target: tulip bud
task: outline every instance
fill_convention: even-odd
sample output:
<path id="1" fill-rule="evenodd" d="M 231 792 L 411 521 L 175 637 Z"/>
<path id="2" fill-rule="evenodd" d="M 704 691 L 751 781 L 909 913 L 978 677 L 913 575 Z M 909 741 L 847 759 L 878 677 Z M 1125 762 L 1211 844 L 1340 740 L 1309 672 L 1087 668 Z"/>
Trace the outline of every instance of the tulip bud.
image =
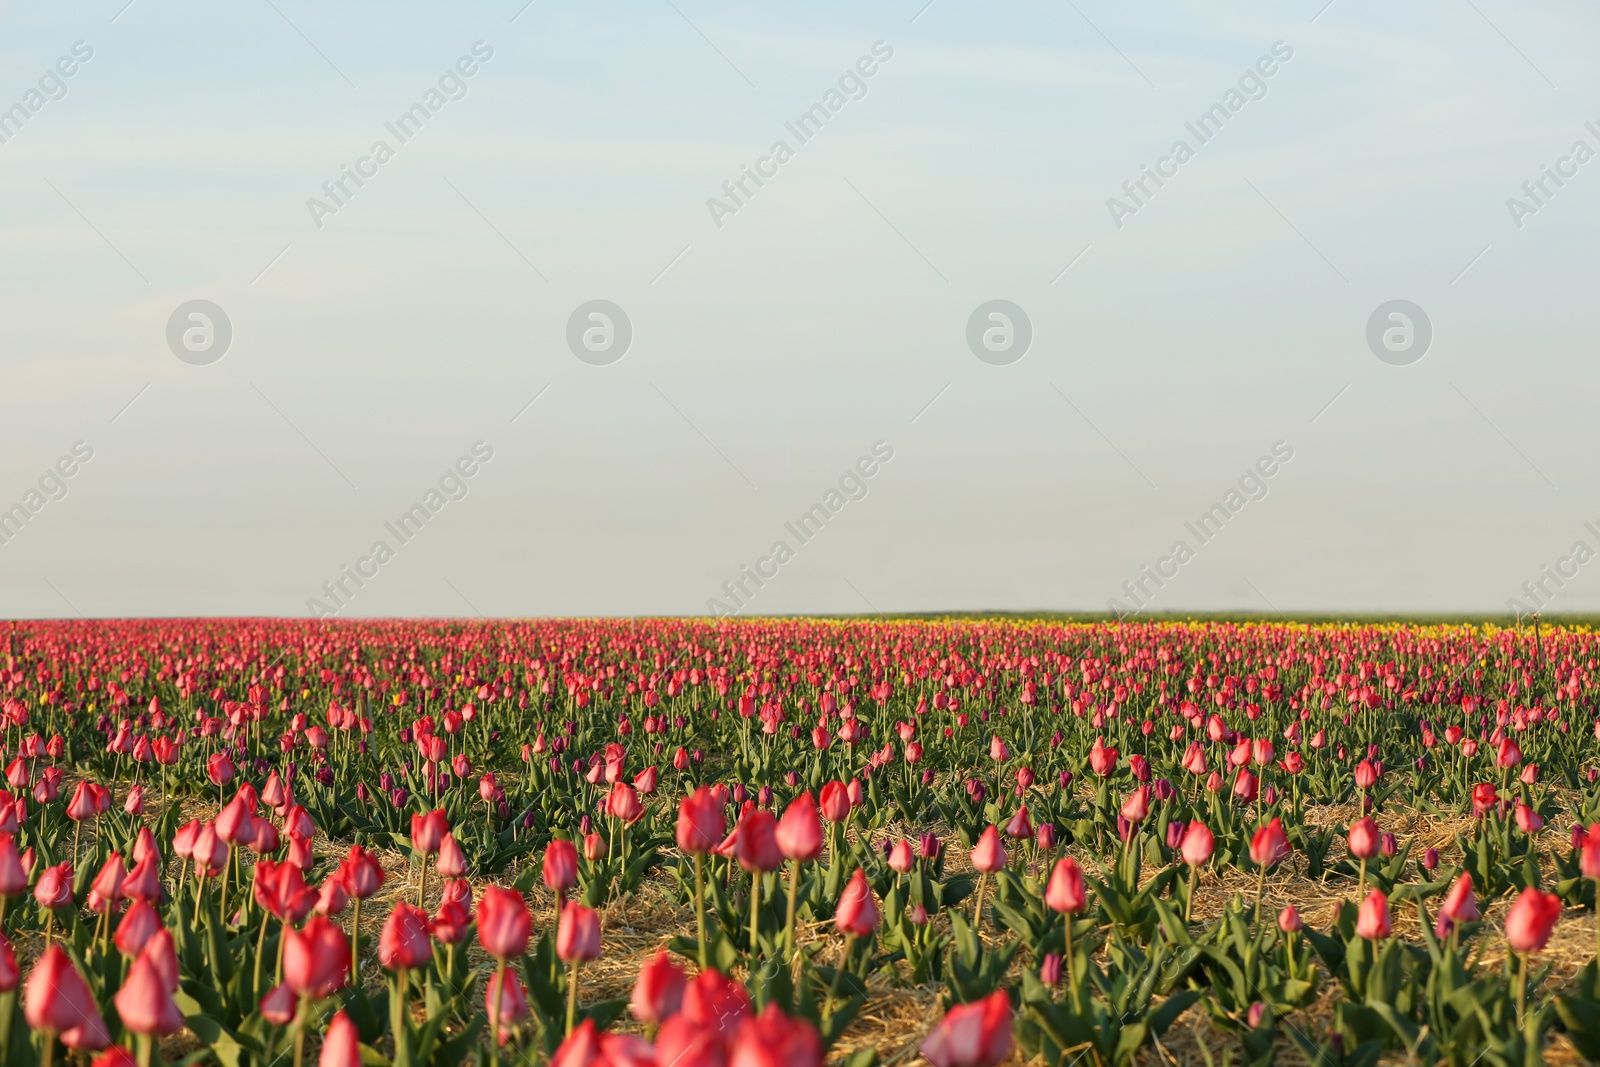
<path id="1" fill-rule="evenodd" d="M 599 957 L 601 949 L 601 937 L 599 916 L 596 912 L 580 904 L 569 902 L 562 913 L 557 936 L 557 955 L 564 962 L 568 963 L 589 961 Z"/>
<path id="2" fill-rule="evenodd" d="M 1087 903 L 1084 878 L 1081 868 L 1071 856 L 1064 856 L 1056 863 L 1046 888 L 1045 899 L 1049 907 L 1058 912 L 1068 915 L 1076 914 L 1084 910 Z"/>
<path id="3" fill-rule="evenodd" d="M 876 901 L 866 880 L 865 872 L 861 868 L 857 868 L 841 895 L 835 913 L 835 924 L 841 932 L 858 936 L 867 936 L 875 931 L 879 923 L 879 914 Z"/>
<path id="4" fill-rule="evenodd" d="M 1060 984 L 1062 973 L 1062 957 L 1055 953 L 1047 953 L 1041 965 L 1040 972 L 1040 979 L 1046 986 L 1055 986 Z"/>
<path id="5" fill-rule="evenodd" d="M 487 952 L 501 960 L 519 957 L 525 952 L 531 931 L 531 917 L 520 893 L 498 886 L 491 886 L 485 889 L 477 910 L 479 941 Z"/>
<path id="6" fill-rule="evenodd" d="M 662 948 L 654 958 L 641 967 L 631 996 L 630 1007 L 633 1015 L 640 1022 L 659 1025 L 680 1010 L 686 984 L 685 973 Z"/>

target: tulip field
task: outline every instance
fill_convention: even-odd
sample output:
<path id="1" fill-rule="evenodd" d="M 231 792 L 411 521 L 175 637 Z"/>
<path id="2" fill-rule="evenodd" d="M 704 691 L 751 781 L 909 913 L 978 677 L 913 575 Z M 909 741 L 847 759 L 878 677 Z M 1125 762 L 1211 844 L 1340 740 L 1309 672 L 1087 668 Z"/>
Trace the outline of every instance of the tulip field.
<path id="1" fill-rule="evenodd" d="M 667 620 L 490 621 L 143 620 L 9 623 L 0 641 L 0 1063 L 5 1067 L 215 1064 L 221 1067 L 540 1065 L 559 1067 L 994 1067 L 1446 1064 L 1461 1067 L 1600 1062 L 1600 925 L 1600 635 L 1584 627 L 1025 620 Z"/>

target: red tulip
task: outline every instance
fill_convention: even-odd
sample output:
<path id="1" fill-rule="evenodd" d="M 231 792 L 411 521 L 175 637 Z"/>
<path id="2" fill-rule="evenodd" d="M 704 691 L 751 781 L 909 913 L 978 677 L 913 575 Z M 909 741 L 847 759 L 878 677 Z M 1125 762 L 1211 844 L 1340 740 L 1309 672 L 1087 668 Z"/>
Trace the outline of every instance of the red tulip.
<path id="1" fill-rule="evenodd" d="M 222 873 L 229 853 L 227 843 L 218 836 L 213 823 L 203 823 L 197 833 L 192 852 L 192 857 L 197 871 L 209 877 L 216 877 Z"/>
<path id="2" fill-rule="evenodd" d="M 156 931 L 142 950 L 163 980 L 169 993 L 175 994 L 179 991 L 180 972 L 173 933 L 163 928 Z"/>
<path id="3" fill-rule="evenodd" d="M 247 842 L 254 838 L 254 827 L 253 800 L 242 788 L 217 816 L 214 826 L 217 836 L 228 845 Z"/>
<path id="4" fill-rule="evenodd" d="M 1083 871 L 1071 856 L 1063 856 L 1055 865 L 1046 888 L 1045 899 L 1049 907 L 1058 912 L 1069 915 L 1083 912 L 1087 903 Z"/>
<path id="5" fill-rule="evenodd" d="M 1356 929 L 1358 935 L 1369 940 L 1378 940 L 1389 936 L 1391 931 L 1391 921 L 1387 897 L 1381 890 L 1373 889 L 1359 907 Z"/>
<path id="6" fill-rule="evenodd" d="M 58 909 L 70 905 L 73 900 L 72 886 L 73 880 L 73 871 L 70 863 L 64 862 L 45 869 L 34 888 L 34 898 L 40 906 L 49 909 Z"/>
<path id="7" fill-rule="evenodd" d="M 1035 833 L 1029 817 L 1026 805 L 1022 805 L 1009 822 L 1005 830 L 1006 836 L 1016 840 L 1024 840 L 1031 839 Z"/>
<path id="8" fill-rule="evenodd" d="M 467 873 L 468 867 L 464 854 L 452 834 L 446 833 L 441 840 L 435 865 L 440 874 L 447 878 L 459 878 Z"/>
<path id="9" fill-rule="evenodd" d="M 1120 810 L 1121 815 L 1130 823 L 1137 824 L 1147 817 L 1149 809 L 1150 786 L 1142 785 L 1128 795 Z"/>
<path id="10" fill-rule="evenodd" d="M 1096 738 L 1089 753 L 1089 762 L 1094 773 L 1101 777 L 1109 777 L 1114 771 L 1118 763 L 1119 753 L 1117 749 L 1105 746 L 1103 738 Z"/>
<path id="11" fill-rule="evenodd" d="M 118 950 L 124 957 L 131 958 L 139 955 L 147 943 L 162 927 L 161 919 L 151 905 L 142 899 L 135 899 L 130 905 L 119 924 L 113 940 Z"/>
<path id="12" fill-rule="evenodd" d="M 9 993 L 16 989 L 20 980 L 20 973 L 14 953 L 8 940 L 0 932 L 0 994 Z"/>
<path id="13" fill-rule="evenodd" d="M 110 1038 L 93 996 L 68 955 L 59 945 L 51 944 L 35 964 L 26 983 L 24 1016 L 30 1029 L 57 1033 L 68 1047 L 98 1049 L 110 1045 Z"/>
<path id="14" fill-rule="evenodd" d="M 457 944 L 465 940 L 472 918 L 466 907 L 458 901 L 446 900 L 441 905 L 430 923 L 430 932 L 441 944 L 450 945 Z"/>
<path id="15" fill-rule="evenodd" d="M 254 867 L 253 897 L 259 906 L 282 921 L 296 923 L 311 911 L 317 896 L 306 884 L 302 870 L 290 863 L 279 863 L 263 859 Z"/>
<path id="16" fill-rule="evenodd" d="M 1506 940 L 1513 951 L 1523 954 L 1539 952 L 1546 946 L 1563 909 L 1559 897 L 1529 886 L 1519 894 L 1505 918 Z"/>
<path id="17" fill-rule="evenodd" d="M 283 966 L 284 980 L 296 993 L 317 1000 L 328 996 L 343 986 L 350 963 L 350 953 L 348 941 L 342 929 L 324 916 L 313 916 L 302 931 L 287 927 L 284 932 Z"/>
<path id="18" fill-rule="evenodd" d="M 638 1036 L 612 1033 L 598 1033 L 592 1020 L 586 1019 L 569 1034 L 550 1061 L 550 1067 L 654 1067 L 659 1061 L 659 1054 Z M 689 1063 L 677 1063 L 673 1067 L 690 1067 Z M 502 1043 L 506 1035 L 502 1034 Z"/>
<path id="19" fill-rule="evenodd" d="M 891 869 L 903 874 L 908 872 L 915 866 L 915 856 L 909 841 L 901 838 L 892 848 L 888 858 L 888 863 Z"/>
<path id="20" fill-rule="evenodd" d="M 80 822 L 93 817 L 96 813 L 94 797 L 90 783 L 83 779 L 77 785 L 66 809 L 66 813 L 71 820 Z"/>
<path id="21" fill-rule="evenodd" d="M 842 823 L 849 817 L 852 807 L 847 788 L 840 782 L 827 782 L 822 788 L 820 796 L 820 807 L 824 818 L 831 822 Z"/>
<path id="22" fill-rule="evenodd" d="M 685 797 L 680 805 L 676 827 L 676 842 L 686 853 L 703 854 L 711 851 L 721 842 L 726 831 L 726 820 L 722 803 L 708 787 L 701 786 Z"/>
<path id="23" fill-rule="evenodd" d="M 776 820 L 770 812 L 757 808 L 751 808 L 738 821 L 735 849 L 739 864 L 744 870 L 765 872 L 773 870 L 780 866 L 784 858 L 775 836 Z"/>
<path id="24" fill-rule="evenodd" d="M 700 972 L 686 986 L 682 1000 L 681 1017 L 704 1029 L 717 1030 L 731 1028 L 751 1012 L 750 997 L 744 986 L 712 968 Z"/>
<path id="25" fill-rule="evenodd" d="M 1214 850 L 1214 835 L 1204 823 L 1192 820 L 1184 832 L 1180 850 L 1184 862 L 1192 867 L 1199 867 L 1208 862 Z"/>
<path id="26" fill-rule="evenodd" d="M 354 845 L 339 868 L 346 892 L 352 899 L 365 900 L 376 894 L 383 884 L 385 876 L 381 865 L 359 845 Z"/>
<path id="27" fill-rule="evenodd" d="M 202 824 L 199 820 L 192 820 L 174 832 L 173 843 L 173 852 L 179 857 L 185 859 L 192 859 L 194 846 L 201 828 Z"/>
<path id="28" fill-rule="evenodd" d="M 212 784 L 220 788 L 226 786 L 234 779 L 235 769 L 233 762 L 226 753 L 219 752 L 210 756 L 207 761 L 207 775 Z"/>
<path id="29" fill-rule="evenodd" d="M 1294 933 L 1300 931 L 1305 925 L 1295 906 L 1291 905 L 1284 908 L 1280 913 L 1278 919 L 1278 925 L 1280 930 L 1286 933 Z"/>
<path id="30" fill-rule="evenodd" d="M 634 787 L 625 782 L 618 781 L 613 786 L 606 803 L 606 813 L 630 825 L 643 816 L 644 808 Z"/>
<path id="31" fill-rule="evenodd" d="M 570 901 L 562 912 L 557 935 L 557 954 L 562 961 L 568 963 L 589 961 L 599 957 L 601 949 L 601 936 L 599 916 L 594 910 Z"/>
<path id="32" fill-rule="evenodd" d="M 776 826 L 775 837 L 778 845 L 784 856 L 792 860 L 808 862 L 816 859 L 823 848 L 823 831 L 817 805 L 811 793 L 807 791 L 790 803 Z"/>
<path id="33" fill-rule="evenodd" d="M 341 878 L 337 871 L 325 878 L 317 891 L 313 910 L 322 915 L 337 915 L 342 913 L 348 905 L 349 900 Z"/>
<path id="34" fill-rule="evenodd" d="M 1253 835 L 1250 847 L 1251 858 L 1258 866 L 1267 867 L 1273 866 L 1288 858 L 1290 854 L 1290 847 L 1283 829 L 1280 819 L 1275 817 L 1267 824 L 1259 828 Z"/>
<path id="35" fill-rule="evenodd" d="M 428 813 L 413 815 L 411 822 L 411 833 L 413 846 L 424 855 L 432 855 L 438 851 L 444 838 L 450 828 L 446 812 L 440 809 Z"/>
<path id="36" fill-rule="evenodd" d="M 820 1035 L 810 1023 L 801 1019 L 791 1019 L 774 1003 L 769 1002 L 766 1008 L 757 1016 L 745 1019 L 735 1032 L 729 1050 L 728 1067 L 822 1067 L 823 1053 Z"/>
<path id="37" fill-rule="evenodd" d="M 0 896 L 7 897 L 15 896 L 25 892 L 28 886 L 28 873 L 23 868 L 13 836 L 8 833 L 0 834 Z"/>
<path id="38" fill-rule="evenodd" d="M 445 881 L 441 889 L 441 903 L 453 901 L 469 908 L 473 905 L 473 892 L 469 883 L 461 879 L 450 879 Z"/>
<path id="39" fill-rule="evenodd" d="M 867 936 L 877 929 L 879 921 L 879 914 L 876 902 L 862 869 L 857 868 L 841 894 L 835 913 L 836 927 L 843 933 L 859 936 Z"/>
<path id="40" fill-rule="evenodd" d="M 1495 758 L 1496 766 L 1503 769 L 1513 767 L 1521 763 L 1522 755 L 1520 748 L 1511 738 L 1507 737 L 1501 740 Z"/>
<path id="41" fill-rule="evenodd" d="M 253 824 L 253 835 L 246 843 L 250 850 L 258 855 L 270 854 L 276 852 L 281 844 L 280 835 L 277 828 L 267 819 L 254 819 Z"/>
<path id="42" fill-rule="evenodd" d="M 485 951 L 502 960 L 520 957 L 525 952 L 531 931 L 531 917 L 523 897 L 515 891 L 497 886 L 491 886 L 485 889 L 477 909 L 478 937 Z"/>
<path id="43" fill-rule="evenodd" d="M 660 1024 L 680 1010 L 686 984 L 686 974 L 663 948 L 652 959 L 641 967 L 631 995 L 630 1007 L 635 1019 L 648 1024 Z"/>
<path id="44" fill-rule="evenodd" d="M 123 897 L 122 889 L 126 874 L 120 852 L 112 852 L 107 859 L 91 884 L 88 905 L 93 912 L 102 913 Z"/>
<path id="45" fill-rule="evenodd" d="M 380 934 L 378 952 L 380 963 L 388 970 L 412 970 L 421 967 L 432 958 L 433 952 L 429 932 L 428 915 L 420 909 L 402 901 L 397 903 L 385 923 Z"/>
<path id="46" fill-rule="evenodd" d="M 1456 923 L 1474 921 L 1480 918 L 1474 895 L 1471 875 L 1464 872 L 1448 892 L 1441 908 L 1438 920 L 1435 927 L 1436 936 L 1445 937 L 1450 933 Z"/>
<path id="47" fill-rule="evenodd" d="M 1575 845 L 1579 852 L 1580 871 L 1585 878 L 1600 879 L 1600 824 L 1592 825 L 1583 836 L 1581 842 Z M 1574 828 L 1574 838 L 1583 830 L 1580 825 Z M 0 840 L 0 852 L 4 847 L 4 842 Z M 1 893 L 4 886 L 0 886 Z"/>
<path id="48" fill-rule="evenodd" d="M 485 1009 L 495 1021 L 499 1037 L 499 1044 L 504 1045 L 510 1038 L 512 1030 L 526 1020 L 530 1014 L 526 994 L 514 970 L 509 968 L 491 976 L 486 986 Z M 586 1019 L 584 1024 L 592 1026 L 592 1021 Z"/>
<path id="49" fill-rule="evenodd" d="M 298 1008 L 296 996 L 286 983 L 280 983 L 264 996 L 259 1005 L 262 1016 L 267 1022 L 277 1026 L 286 1026 L 293 1020 Z"/>
<path id="50" fill-rule="evenodd" d="M 166 1036 L 184 1028 L 185 1021 L 165 983 L 164 979 L 150 958 L 146 949 L 134 961 L 114 1001 L 118 1014 L 126 1028 L 138 1034 Z"/>
<path id="51" fill-rule="evenodd" d="M 676 1067 L 726 1067 L 726 1043 L 719 1021 L 709 1025 L 689 1017 L 686 1012 L 669 1017 L 656 1035 L 655 1050 L 657 1063 Z"/>
<path id="52" fill-rule="evenodd" d="M 1370 789 L 1375 783 L 1378 776 L 1376 768 L 1370 759 L 1363 759 L 1358 764 L 1355 770 L 1354 777 L 1357 787 L 1362 790 Z"/>
<path id="53" fill-rule="evenodd" d="M 990 825 L 984 831 L 971 853 L 971 860 L 975 868 L 983 873 L 993 873 L 1004 868 L 1007 862 L 1007 855 L 996 826 Z"/>
<path id="54" fill-rule="evenodd" d="M 275 769 L 270 774 L 260 794 L 261 801 L 269 807 L 281 813 L 287 802 L 286 792 L 278 773 Z"/>
<path id="55" fill-rule="evenodd" d="M 585 858 L 592 862 L 604 859 L 608 851 L 607 842 L 599 832 L 592 832 L 584 836 L 584 852 Z"/>
<path id="56" fill-rule="evenodd" d="M 1499 801 L 1495 784 L 1491 783 L 1479 783 L 1473 786 L 1472 795 L 1472 804 L 1475 814 L 1481 816 L 1499 805 Z"/>
<path id="57" fill-rule="evenodd" d="M 555 893 L 564 893 L 576 884 L 578 859 L 576 847 L 571 841 L 555 838 L 547 845 L 542 864 L 542 874 L 545 885 Z"/>
<path id="58" fill-rule="evenodd" d="M 159 902 L 164 894 L 160 878 L 161 859 L 158 853 L 151 851 L 138 860 L 121 884 L 121 894 L 126 899 Z"/>
<path id="59" fill-rule="evenodd" d="M 919 1050 L 934 1067 L 996 1067 L 1010 1055 L 1012 1047 L 1012 1008 L 1005 990 L 999 990 L 982 1000 L 953 1007 L 919 1046 Z"/>
<path id="60" fill-rule="evenodd" d="M 324 1036 L 317 1067 L 361 1067 L 362 1061 L 358 1028 L 342 1009 L 334 1015 Z"/>
<path id="61" fill-rule="evenodd" d="M 1348 852 L 1354 859 L 1370 859 L 1377 855 L 1379 850 L 1379 831 L 1375 820 L 1369 816 L 1362 818 L 1351 824 L 1348 831 Z"/>

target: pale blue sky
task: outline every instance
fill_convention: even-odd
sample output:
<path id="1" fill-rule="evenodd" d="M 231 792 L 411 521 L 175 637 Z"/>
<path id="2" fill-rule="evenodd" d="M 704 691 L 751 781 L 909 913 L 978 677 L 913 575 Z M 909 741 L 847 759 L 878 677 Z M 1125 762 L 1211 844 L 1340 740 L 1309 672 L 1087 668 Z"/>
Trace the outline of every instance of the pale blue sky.
<path id="1" fill-rule="evenodd" d="M 0 109 L 20 101 L 79 40 L 94 52 L 0 151 L 0 510 L 26 504 L 44 472 L 81 439 L 95 454 L 0 547 L 3 615 L 309 614 L 308 601 L 383 538 L 395 552 L 341 610 L 348 615 L 696 613 L 783 538 L 794 553 L 748 601 L 747 613 L 1029 608 L 1098 610 L 1184 538 L 1195 552 L 1150 602 L 1151 610 L 1497 611 L 1581 538 L 1600 553 L 1600 512 L 1592 294 L 1600 226 L 1600 160 L 1582 166 L 1518 229 L 1506 202 L 1581 139 L 1600 151 L 1600 77 L 1588 54 L 1600 13 L 1579 3 L 1176 3 L 723 4 L 704 2 L 323 5 L 257 0 L 221 5 L 115 0 L 0 13 Z M 991 299 L 1012 300 L 1029 316 L 1034 340 L 1021 361 L 994 367 L 967 350 L 967 318 Z M 1424 359 L 1392 367 L 1367 349 L 1368 316 L 1394 298 L 1422 306 L 1435 333 Z M 634 339 L 619 362 L 591 366 L 567 349 L 567 318 L 593 298 L 623 307 Z M 199 298 L 225 309 L 232 347 L 209 366 L 180 362 L 165 340 L 173 309 Z M 1280 440 L 1295 454 L 1208 544 L 1185 529 Z M 895 454 L 804 546 L 785 529 L 880 440 Z M 480 439 L 495 453 L 404 546 L 386 529 Z M 1293 54 L 1205 145 L 1185 130 L 1279 42 Z M 385 130 L 479 42 L 492 55 L 405 145 Z M 785 130 L 878 43 L 893 54 L 805 145 Z M 1119 229 L 1106 202 L 1182 137 L 1195 154 Z M 382 137 L 396 153 L 318 229 L 306 203 Z M 794 155 L 720 228 L 706 202 L 782 138 Z M 1600 566 L 1577 563 L 1550 610 L 1600 610 Z"/>

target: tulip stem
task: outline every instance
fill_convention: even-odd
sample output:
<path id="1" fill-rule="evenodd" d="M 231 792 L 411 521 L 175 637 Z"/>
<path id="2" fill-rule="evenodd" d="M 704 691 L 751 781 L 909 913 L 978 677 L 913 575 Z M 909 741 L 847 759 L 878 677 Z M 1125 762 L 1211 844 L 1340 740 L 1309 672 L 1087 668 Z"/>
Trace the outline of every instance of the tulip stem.
<path id="1" fill-rule="evenodd" d="M 272 917 L 263 911 L 260 931 L 258 936 L 253 968 L 253 982 L 252 987 L 253 995 L 259 1000 L 262 995 L 261 984 L 261 963 L 267 931 Z"/>
<path id="2" fill-rule="evenodd" d="M 750 923 L 750 949 L 753 960 L 759 952 L 759 911 L 763 885 L 763 872 L 758 869 L 752 871 Z"/>
<path id="3" fill-rule="evenodd" d="M 1197 867 L 1191 864 L 1188 886 L 1188 892 L 1185 904 L 1185 922 L 1188 927 L 1192 922 L 1192 910 L 1197 881 Z"/>
<path id="4" fill-rule="evenodd" d="M 697 918 L 699 965 L 704 969 L 707 965 L 707 957 L 704 894 L 704 854 L 697 851 L 694 855 L 694 863 L 696 888 L 695 897 Z"/>
<path id="5" fill-rule="evenodd" d="M 427 854 L 421 854 L 421 871 L 419 883 L 419 893 L 417 907 L 425 909 L 425 902 L 427 875 L 428 871 Z"/>
<path id="6" fill-rule="evenodd" d="M 294 1067 L 303 1067 L 303 1062 L 306 1018 L 309 1001 L 307 995 L 301 994 L 299 1006 L 294 1023 Z"/>
<path id="7" fill-rule="evenodd" d="M 505 959 L 499 959 L 496 974 L 491 991 L 491 1002 L 489 1015 L 491 1030 L 491 1038 L 490 1051 L 492 1064 L 498 1065 L 498 1050 L 500 1046 L 500 1010 L 503 996 L 507 965 Z M 571 1010 L 569 1006 L 568 1032 L 571 1030 Z"/>
<path id="8" fill-rule="evenodd" d="M 981 872 L 974 910 L 973 926 L 975 933 L 981 929 L 983 900 L 986 887 L 988 872 Z"/>
<path id="9" fill-rule="evenodd" d="M 150 1034 L 137 1034 L 136 1039 L 137 1060 L 139 1067 L 150 1067 L 153 1042 Z"/>
<path id="10" fill-rule="evenodd" d="M 1521 964 L 1517 987 L 1517 1017 L 1519 1028 L 1524 1027 L 1526 991 L 1529 961 L 1526 953 L 1517 953 Z"/>
<path id="11" fill-rule="evenodd" d="M 1075 1013 L 1077 1009 L 1077 993 L 1075 959 L 1073 948 L 1073 915 L 1069 913 L 1064 916 L 1065 920 L 1065 961 L 1068 973 L 1070 1004 L 1071 1010 Z"/>
<path id="12" fill-rule="evenodd" d="M 786 924 L 784 942 L 787 955 L 792 958 L 794 954 L 794 933 L 796 920 L 797 892 L 800 875 L 800 860 L 791 858 L 790 865 L 790 877 L 787 898 Z"/>
<path id="13" fill-rule="evenodd" d="M 1267 868 L 1265 864 L 1260 864 L 1259 869 L 1254 919 L 1258 932 L 1261 924 L 1261 914 L 1265 880 Z"/>
<path id="14" fill-rule="evenodd" d="M 823 1015 L 824 1020 L 832 1016 L 833 1005 L 842 976 L 848 966 L 856 938 L 856 934 L 846 934 L 845 947 L 843 957 L 836 971 L 830 987 Z"/>
<path id="15" fill-rule="evenodd" d="M 575 959 L 570 963 L 566 1026 L 566 1034 L 570 1035 L 574 1027 L 576 1012 L 580 961 Z"/>
<path id="16" fill-rule="evenodd" d="M 56 1040 L 56 1034 L 52 1031 L 46 1030 L 44 1033 L 44 1046 L 42 1056 L 42 1067 L 52 1067 Z"/>
<path id="17" fill-rule="evenodd" d="M 1362 857 L 1360 861 L 1360 876 L 1357 899 L 1358 903 L 1365 898 L 1365 888 L 1367 877 L 1367 866 L 1368 862 L 1366 857 Z"/>
<path id="18" fill-rule="evenodd" d="M 231 843 L 227 846 L 227 854 L 223 874 L 219 886 L 221 919 L 225 927 L 227 921 L 227 910 L 228 884 L 233 862 L 233 847 Z"/>
<path id="19" fill-rule="evenodd" d="M 361 897 L 356 897 L 353 902 L 353 918 L 351 942 L 351 983 L 354 988 L 361 989 L 361 984 L 359 970 L 359 949 L 361 906 Z M 259 948 L 258 950 L 258 967 L 259 965 Z"/>

